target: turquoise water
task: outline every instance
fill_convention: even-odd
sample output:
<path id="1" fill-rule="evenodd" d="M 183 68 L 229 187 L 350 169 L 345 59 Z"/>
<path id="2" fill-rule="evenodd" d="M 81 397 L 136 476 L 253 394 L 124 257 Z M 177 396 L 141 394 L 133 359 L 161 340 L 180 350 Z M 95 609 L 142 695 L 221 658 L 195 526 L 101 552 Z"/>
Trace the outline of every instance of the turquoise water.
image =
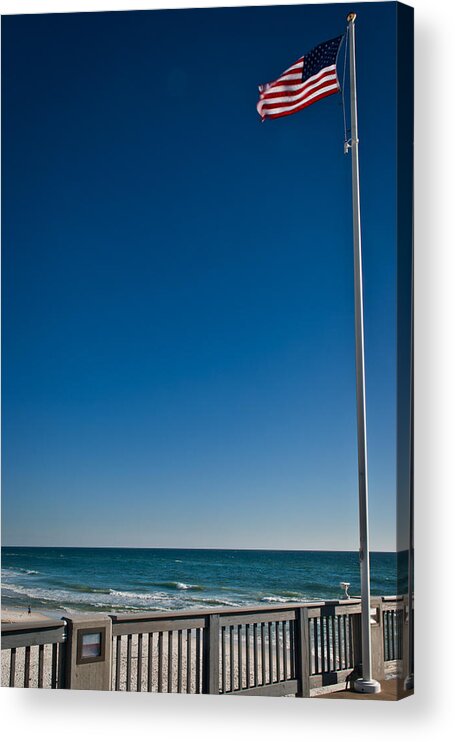
<path id="1" fill-rule="evenodd" d="M 340 581 L 351 582 L 350 594 L 358 595 L 360 590 L 358 552 L 234 550 L 79 548 L 44 548 L 2 547 L 2 601 L 5 606 L 30 606 L 34 609 L 53 611 L 90 610 L 96 611 L 171 610 L 237 606 L 255 603 L 301 602 L 307 600 L 335 599 L 341 597 Z M 373 595 L 393 595 L 400 591 L 397 587 L 397 554 L 380 552 L 371 554 L 371 591 Z"/>

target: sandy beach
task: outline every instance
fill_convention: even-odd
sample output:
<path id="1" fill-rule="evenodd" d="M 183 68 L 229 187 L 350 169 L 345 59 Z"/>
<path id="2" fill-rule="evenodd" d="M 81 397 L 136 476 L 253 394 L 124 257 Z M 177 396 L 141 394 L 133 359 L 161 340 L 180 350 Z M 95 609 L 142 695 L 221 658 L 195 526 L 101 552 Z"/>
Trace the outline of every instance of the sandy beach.
<path id="1" fill-rule="evenodd" d="M 51 617 L 40 612 L 32 611 L 29 613 L 27 609 L 21 608 L 11 608 L 1 607 L 1 622 L 9 624 L 9 623 L 33 621 L 37 620 L 48 619 Z"/>

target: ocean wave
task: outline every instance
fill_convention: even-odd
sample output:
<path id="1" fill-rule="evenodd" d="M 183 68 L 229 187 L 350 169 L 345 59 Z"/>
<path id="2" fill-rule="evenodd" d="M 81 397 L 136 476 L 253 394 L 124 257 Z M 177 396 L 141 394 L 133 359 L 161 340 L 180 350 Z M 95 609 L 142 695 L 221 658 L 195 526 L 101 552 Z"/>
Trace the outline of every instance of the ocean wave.
<path id="1" fill-rule="evenodd" d="M 14 569 L 3 568 L 1 572 L 2 578 L 15 577 L 21 576 L 25 574 L 30 575 L 35 575 L 40 573 L 36 570 L 23 568 L 22 567 L 18 567 Z"/>
<path id="2" fill-rule="evenodd" d="M 282 603 L 301 602 L 305 599 L 301 597 L 292 597 L 285 593 L 288 597 L 278 596 L 265 596 L 261 598 L 261 602 L 276 603 Z"/>
<path id="3" fill-rule="evenodd" d="M 156 593 L 143 594 L 111 590 L 104 592 L 105 598 L 101 600 L 94 600 L 94 591 L 80 592 L 67 590 L 49 589 L 37 587 L 32 588 L 10 583 L 5 583 L 2 588 L 5 595 L 11 594 L 25 597 L 29 599 L 60 606 L 68 605 L 75 606 L 83 606 L 105 607 L 111 609 L 120 607 L 124 608 L 148 605 L 154 601 L 161 604 L 169 600 L 169 595 L 165 593 Z"/>
<path id="4" fill-rule="evenodd" d="M 68 600 L 68 594 L 63 591 L 45 590 L 47 589 L 25 587 L 10 583 L 5 583 L 2 587 L 2 595 L 9 597 L 11 593 L 13 597 L 18 596 L 24 597 L 28 600 L 36 600 L 45 603 L 60 605 L 62 599 Z"/>
<path id="5" fill-rule="evenodd" d="M 160 587 L 167 587 L 172 589 L 183 590 L 188 590 L 203 591 L 204 587 L 200 585 L 194 584 L 187 584 L 182 582 L 176 581 L 163 581 L 161 582 L 156 582 L 151 584 Z"/>
<path id="6" fill-rule="evenodd" d="M 233 607 L 237 607 L 241 604 L 234 602 L 217 598 L 212 598 L 208 597 L 206 598 L 196 598 L 190 599 L 195 603 L 200 604 L 204 607 L 209 606 L 220 606 Z"/>
<path id="7" fill-rule="evenodd" d="M 87 589 L 83 592 L 68 588 L 47 588 L 36 586 L 28 586 L 10 583 L 4 583 L 2 592 L 6 599 L 24 604 L 29 602 L 37 605 L 69 612 L 82 610 L 115 611 L 132 611 L 149 610 L 168 611 L 199 608 L 203 609 L 212 606 L 236 607 L 240 604 L 232 600 L 213 597 L 204 597 L 198 598 L 189 591 L 184 589 L 178 589 L 173 593 L 162 590 L 147 592 L 138 592 L 112 589 L 104 590 L 93 588 Z M 79 587 L 88 587 L 80 584 Z"/>
<path id="8" fill-rule="evenodd" d="M 170 595 L 164 592 L 141 593 L 137 593 L 128 591 L 124 591 L 111 589 L 109 591 L 109 595 L 117 597 L 126 598 L 130 600 L 134 599 L 146 602 L 150 602 L 154 600 L 170 600 Z"/>
<path id="9" fill-rule="evenodd" d="M 2 581 L 11 577 L 15 577 L 20 576 L 21 572 L 6 568 L 2 568 L 1 573 Z"/>
<path id="10" fill-rule="evenodd" d="M 65 587 L 73 591 L 82 593 L 105 594 L 109 594 L 110 588 L 105 587 L 101 588 L 93 587 L 88 585 L 75 583 L 64 583 Z"/>

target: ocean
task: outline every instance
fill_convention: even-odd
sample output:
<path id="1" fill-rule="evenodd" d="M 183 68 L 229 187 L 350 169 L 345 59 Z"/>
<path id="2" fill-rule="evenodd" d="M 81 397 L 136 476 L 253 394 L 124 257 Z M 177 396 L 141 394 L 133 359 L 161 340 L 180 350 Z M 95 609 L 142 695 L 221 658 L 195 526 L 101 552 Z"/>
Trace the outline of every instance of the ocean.
<path id="1" fill-rule="evenodd" d="M 128 611 L 197 609 L 267 603 L 295 602 L 341 598 L 342 594 L 339 582 L 351 582 L 350 595 L 359 595 L 360 587 L 358 552 L 312 551 L 162 549 L 109 548 L 62 548 L 2 547 L 2 606 L 26 606 L 52 614 L 74 611 Z M 397 555 L 392 552 L 373 552 L 371 556 L 371 595 L 397 595 Z"/>

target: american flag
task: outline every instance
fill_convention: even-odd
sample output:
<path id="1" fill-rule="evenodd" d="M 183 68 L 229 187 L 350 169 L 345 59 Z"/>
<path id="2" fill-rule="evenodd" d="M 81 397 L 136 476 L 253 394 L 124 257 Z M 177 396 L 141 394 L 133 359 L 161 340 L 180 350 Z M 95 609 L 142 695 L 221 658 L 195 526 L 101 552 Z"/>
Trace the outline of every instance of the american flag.
<path id="1" fill-rule="evenodd" d="M 267 118 L 277 118 L 295 113 L 323 98 L 338 92 L 340 88 L 337 76 L 336 65 L 338 53 L 343 36 L 339 36 L 317 46 L 284 71 L 278 79 L 272 82 L 259 86 L 260 99 L 257 105 L 257 110 L 263 121 Z"/>

